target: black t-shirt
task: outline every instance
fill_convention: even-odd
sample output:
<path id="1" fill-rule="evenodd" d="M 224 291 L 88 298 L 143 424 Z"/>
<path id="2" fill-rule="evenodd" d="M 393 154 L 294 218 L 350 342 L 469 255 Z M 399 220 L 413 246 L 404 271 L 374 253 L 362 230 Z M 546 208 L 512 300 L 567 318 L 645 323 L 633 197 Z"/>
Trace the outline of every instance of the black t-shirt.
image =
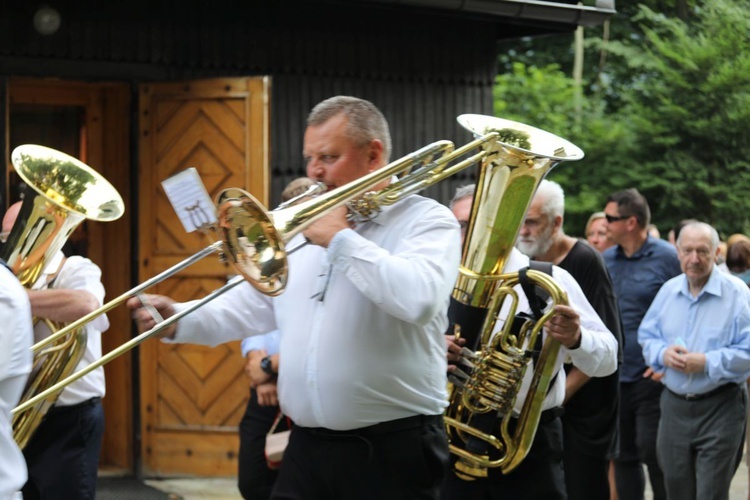
<path id="1" fill-rule="evenodd" d="M 592 378 L 566 403 L 563 419 L 566 445 L 574 445 L 589 455 L 605 457 L 614 452 L 614 441 L 618 412 L 619 390 L 619 372 L 606 377 Z M 618 341 L 618 365 L 622 360 L 622 334 L 620 317 L 613 286 L 605 264 L 600 253 L 579 239 L 559 266 L 569 272 L 577 282 L 594 309 Z M 566 365 L 566 372 L 570 371 L 571 365 Z"/>

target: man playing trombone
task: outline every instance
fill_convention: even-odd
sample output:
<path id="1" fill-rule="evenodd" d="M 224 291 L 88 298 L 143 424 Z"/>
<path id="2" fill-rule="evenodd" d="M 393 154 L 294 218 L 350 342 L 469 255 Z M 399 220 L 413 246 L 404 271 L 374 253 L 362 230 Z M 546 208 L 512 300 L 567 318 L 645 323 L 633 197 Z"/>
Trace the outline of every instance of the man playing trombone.
<path id="1" fill-rule="evenodd" d="M 447 307 L 459 264 L 459 227 L 450 211 L 433 200 L 412 194 L 385 208 L 373 220 L 348 221 L 346 208 L 341 206 L 311 225 L 303 235 L 311 243 L 289 257 L 289 279 L 285 293 L 272 299 L 243 284 L 161 332 L 177 342 L 194 342 L 212 345 L 277 329 L 281 330 L 280 365 L 278 388 L 281 408 L 295 423 L 272 498 L 328 499 L 437 498 L 449 455 L 441 416 L 446 403 L 444 332 L 447 326 Z M 339 96 L 319 103 L 310 113 L 303 144 L 308 176 L 334 189 L 387 165 L 392 145 L 386 120 L 375 106 L 361 99 Z M 151 296 L 144 298 L 166 318 L 184 307 L 165 297 Z M 129 301 L 140 330 L 150 329 L 156 322 L 136 298 Z M 391 183 L 388 179 L 372 187 L 375 192 Z"/>

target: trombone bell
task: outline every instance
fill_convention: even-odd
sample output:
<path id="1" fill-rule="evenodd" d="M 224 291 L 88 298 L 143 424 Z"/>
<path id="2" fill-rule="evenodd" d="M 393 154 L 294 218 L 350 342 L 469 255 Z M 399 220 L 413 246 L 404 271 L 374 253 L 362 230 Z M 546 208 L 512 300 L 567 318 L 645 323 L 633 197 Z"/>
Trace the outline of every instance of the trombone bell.
<path id="1" fill-rule="evenodd" d="M 223 249 L 224 255 L 235 267 L 258 291 L 271 296 L 279 295 L 285 289 L 288 274 L 287 255 L 281 235 L 275 228 L 271 215 L 250 193 L 238 188 L 230 188 L 221 192 L 217 198 L 218 226 L 223 235 L 224 244 Z"/>

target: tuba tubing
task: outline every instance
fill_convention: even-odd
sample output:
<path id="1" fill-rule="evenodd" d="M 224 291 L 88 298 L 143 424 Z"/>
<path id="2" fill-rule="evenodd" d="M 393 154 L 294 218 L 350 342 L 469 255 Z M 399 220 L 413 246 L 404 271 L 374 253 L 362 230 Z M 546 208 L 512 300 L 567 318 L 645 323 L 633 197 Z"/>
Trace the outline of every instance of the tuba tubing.
<path id="1" fill-rule="evenodd" d="M 553 312 L 551 308 L 536 322 L 527 321 L 519 331 L 512 331 L 519 297 L 514 289 L 519 282 L 519 273 L 503 273 L 530 202 L 541 180 L 560 162 L 580 160 L 584 153 L 573 144 L 545 131 L 518 122 L 480 115 L 463 115 L 458 118 L 459 123 L 477 136 L 493 131 L 497 133 L 496 140 L 485 142 L 471 213 L 464 242 L 461 267 L 451 300 L 450 319 L 457 327 L 477 325 L 473 328 L 461 328 L 460 334 L 467 338 L 469 368 L 459 367 L 449 389 L 449 403 L 444 416 L 450 451 L 457 457 L 453 471 L 464 480 L 486 477 L 490 468 L 499 468 L 504 474 L 513 471 L 527 455 L 540 420 L 542 406 L 552 379 L 560 344 L 549 337 L 545 341 L 531 377 L 531 382 L 519 414 L 514 416 L 514 407 L 531 358 L 531 350 Z M 554 304 L 567 304 L 567 295 L 549 275 L 529 269 L 527 276 L 530 282 L 546 291 Z M 497 333 L 495 327 L 501 315 L 506 319 Z"/>

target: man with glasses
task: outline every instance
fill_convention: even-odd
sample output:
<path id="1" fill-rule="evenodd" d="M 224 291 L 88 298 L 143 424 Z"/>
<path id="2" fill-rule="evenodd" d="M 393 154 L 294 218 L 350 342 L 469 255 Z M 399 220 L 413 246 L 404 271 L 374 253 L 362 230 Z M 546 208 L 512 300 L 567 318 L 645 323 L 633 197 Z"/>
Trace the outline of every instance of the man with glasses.
<path id="1" fill-rule="evenodd" d="M 619 375 L 617 371 L 605 377 L 589 377 L 571 363 L 566 363 L 564 413 L 561 418 L 563 431 L 563 459 L 568 500 L 600 500 L 608 497 L 610 489 L 608 477 L 609 460 L 616 449 L 615 433 L 617 426 L 619 395 Z M 543 179 L 532 200 L 516 241 L 516 248 L 534 260 L 552 263 L 567 271 L 577 281 L 586 297 L 598 315 L 617 340 L 620 347 L 618 357 L 622 361 L 620 317 L 612 283 L 600 253 L 584 242 L 564 233 L 565 194 L 561 186 L 556 182 Z"/>
<path id="2" fill-rule="evenodd" d="M 570 358 L 587 377 L 604 377 L 613 374 L 617 367 L 617 341 L 602 321 L 571 274 L 560 267 L 552 266 L 552 276 L 568 294 L 569 306 L 555 305 L 557 312 L 545 326 L 545 334 L 553 337 L 562 344 L 553 369 L 554 375 L 544 399 L 539 423 L 528 454 L 516 469 L 506 475 L 497 468 L 489 468 L 487 477 L 474 480 L 464 480 L 452 472 L 443 485 L 442 500 L 492 498 L 530 498 L 550 500 L 567 498 L 563 460 L 562 405 L 566 395 L 567 379 L 562 365 L 565 358 Z M 458 189 L 450 204 L 450 208 L 462 228 L 466 227 L 470 218 L 475 188 L 473 184 Z M 503 272 L 515 272 L 529 265 L 529 258 L 514 247 L 508 256 Z M 527 370 L 513 410 L 517 418 L 529 394 L 528 390 L 533 372 L 533 368 Z M 463 343 L 448 335 L 449 370 L 455 370 L 455 363 L 460 362 L 460 347 Z M 518 310 L 530 315 L 531 308 L 523 290 L 517 285 Z M 503 322 L 507 312 L 501 312 L 499 324 Z M 497 421 L 494 428 L 499 428 Z"/>
<path id="3" fill-rule="evenodd" d="M 718 270 L 715 261 L 719 248 L 719 238 L 715 229 L 708 224 L 697 222 L 684 226 L 677 241 L 678 254 L 684 274 L 670 280 L 661 288 L 640 325 L 638 336 L 646 360 L 651 366 L 664 371 L 663 383 L 666 388 L 661 397 L 661 418 L 658 430 L 657 452 L 669 498 L 692 499 L 728 498 L 731 482 L 741 456 L 747 405 L 747 397 L 744 384 L 750 373 L 750 290 L 740 279 Z"/>
<path id="4" fill-rule="evenodd" d="M 615 462 L 616 485 L 620 500 L 643 499 L 645 482 L 642 464 L 647 464 L 654 500 L 666 499 L 662 472 L 656 458 L 656 434 L 660 416 L 659 403 L 662 387 L 659 381 L 661 375 L 647 365 L 637 339 L 638 328 L 658 291 L 665 282 L 681 273 L 680 264 L 673 245 L 649 235 L 650 211 L 647 201 L 636 189 L 630 188 L 613 194 L 608 197 L 604 211 L 607 222 L 607 237 L 617 244 L 606 250 L 603 256 L 613 282 L 622 319 L 624 346 L 620 378 L 621 397 L 620 406 L 620 456 Z"/>

